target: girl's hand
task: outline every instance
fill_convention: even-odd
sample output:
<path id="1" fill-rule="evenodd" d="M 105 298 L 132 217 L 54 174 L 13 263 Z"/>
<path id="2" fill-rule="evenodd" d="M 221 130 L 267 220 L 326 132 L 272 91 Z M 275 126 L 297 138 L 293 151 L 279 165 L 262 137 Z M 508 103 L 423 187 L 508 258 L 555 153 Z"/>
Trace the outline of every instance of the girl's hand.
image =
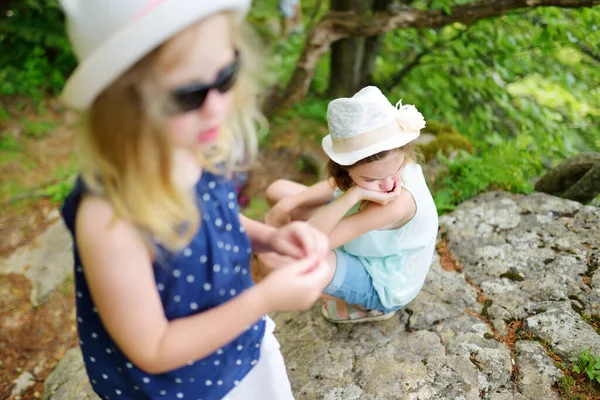
<path id="1" fill-rule="evenodd" d="M 329 267 L 324 258 L 315 255 L 292 262 L 285 268 L 278 268 L 268 275 L 258 286 L 262 290 L 269 309 L 276 311 L 304 311 L 309 309 L 319 298 L 323 290 L 332 278 L 332 274 Z"/>
<path id="2" fill-rule="evenodd" d="M 280 228 L 271 236 L 270 243 L 273 250 L 281 255 L 291 257 L 295 259 L 311 256 L 324 257 L 329 249 L 329 241 L 327 236 L 307 223 L 297 221 Z"/>
<path id="3" fill-rule="evenodd" d="M 267 271 L 271 271 L 277 268 L 291 264 L 298 260 L 288 256 L 281 255 L 275 252 L 269 252 L 257 254 L 257 258 L 259 262 L 261 267 L 265 267 Z"/>
<path id="4" fill-rule="evenodd" d="M 359 191 L 359 195 L 360 199 L 377 203 L 383 205 L 385 205 L 399 196 L 402 190 L 402 186 L 401 183 L 397 183 L 392 191 L 388 192 L 373 191 L 369 190 L 356 186 L 356 190 Z"/>
<path id="5" fill-rule="evenodd" d="M 265 216 L 265 224 L 275 227 L 281 227 L 291 222 L 291 216 L 293 208 L 285 198 L 277 203 Z"/>

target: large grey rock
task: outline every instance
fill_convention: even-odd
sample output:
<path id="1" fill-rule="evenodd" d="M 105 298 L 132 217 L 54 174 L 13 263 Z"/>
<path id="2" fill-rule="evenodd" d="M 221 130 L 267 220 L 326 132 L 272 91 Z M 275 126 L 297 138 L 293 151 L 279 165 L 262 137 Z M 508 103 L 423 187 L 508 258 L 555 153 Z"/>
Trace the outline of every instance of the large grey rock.
<path id="1" fill-rule="evenodd" d="M 600 335 L 575 312 L 570 304 L 566 302 L 553 302 L 548 305 L 548 309 L 526 319 L 526 329 L 535 336 L 545 341 L 552 346 L 553 351 L 564 359 L 568 359 L 577 355 L 585 348 L 589 348 L 593 354 L 600 354 Z"/>
<path id="2" fill-rule="evenodd" d="M 503 391 L 505 392 L 493 393 L 489 396 L 489 400 L 519 400 L 536 399 L 540 399 L 540 397 L 526 397 L 519 393 L 520 392 L 508 391 Z"/>
<path id="3" fill-rule="evenodd" d="M 515 346 L 516 356 L 516 361 L 519 366 L 519 376 L 518 387 L 520 392 L 528 398 L 536 398 L 552 400 L 560 400 L 560 396 L 556 392 L 552 391 L 551 386 L 564 374 L 559 369 L 555 367 L 552 360 L 546 353 L 544 349 L 539 343 L 532 341 L 518 341 Z"/>
<path id="4" fill-rule="evenodd" d="M 384 322 L 355 325 L 334 325 L 323 320 L 318 306 L 305 313 L 279 313 L 272 316 L 277 324 L 276 335 L 279 339 L 296 399 L 357 400 L 385 400 L 394 399 L 427 400 L 459 399 L 520 400 L 557 399 L 551 387 L 561 375 L 542 346 L 526 337 L 541 339 L 567 364 L 571 355 L 587 348 L 600 355 L 600 337 L 580 314 L 599 315 L 600 301 L 600 272 L 593 272 L 600 259 L 600 209 L 542 194 L 525 196 L 502 193 L 488 193 L 464 203 L 453 213 L 440 218 L 440 224 L 452 253 L 463 268 L 462 273 L 442 269 L 440 257 L 436 255 L 423 289 L 418 297 L 392 319 Z M 60 387 L 55 382 L 63 382 L 77 393 L 89 393 L 79 356 L 61 361 L 46 384 L 47 390 Z M 45 397 L 60 400 L 68 398 L 53 389 L 55 394 Z M 514 333 L 514 320 L 524 323 L 518 332 Z M 508 347 L 518 337 L 514 348 Z"/>
<path id="5" fill-rule="evenodd" d="M 590 261 L 597 263 L 599 251 L 597 246 L 600 241 L 600 211 L 596 208 L 542 194 L 527 196 L 510 195 L 505 193 L 488 193 L 465 203 L 455 212 L 441 218 L 441 226 L 446 230 L 451 249 L 464 266 L 466 275 L 481 288 L 489 300 L 503 309 L 490 307 L 490 318 L 495 327 L 502 327 L 504 320 L 528 318 L 531 303 L 550 301 L 564 301 L 570 298 L 579 298 L 586 313 L 597 315 L 599 311 L 600 287 L 594 284 L 599 277 L 593 275 L 589 280 L 591 287 L 583 281 L 590 268 Z"/>
<path id="6" fill-rule="evenodd" d="M 351 391 L 356 399 L 391 399 L 418 398 L 422 399 L 445 398 L 449 395 L 455 398 L 479 399 L 478 372 L 474 365 L 470 363 L 468 355 L 449 354 L 438 334 L 425 330 L 406 332 L 405 327 L 408 319 L 402 314 L 392 320 L 380 323 L 338 327 L 325 323 L 316 308 L 309 313 L 299 316 L 289 313 L 278 314 L 274 318 L 278 326 L 277 335 L 280 341 L 294 390 L 298 399 L 329 398 L 339 398 L 344 391 Z"/>
<path id="7" fill-rule="evenodd" d="M 32 305 L 37 306 L 46 300 L 47 295 L 66 279 L 73 268 L 72 245 L 72 239 L 61 219 L 54 223 L 30 245 L 21 248 L 6 259 L 0 260 L 0 274 L 14 273 L 23 275 L 29 279 L 32 285 L 31 296 Z"/>
<path id="8" fill-rule="evenodd" d="M 70 400 L 74 399 L 83 400 L 96 400 L 100 399 L 92 390 L 83 364 L 82 355 L 79 348 L 75 348 L 68 351 L 53 370 L 44 383 L 44 391 L 42 395 L 42 400 Z"/>

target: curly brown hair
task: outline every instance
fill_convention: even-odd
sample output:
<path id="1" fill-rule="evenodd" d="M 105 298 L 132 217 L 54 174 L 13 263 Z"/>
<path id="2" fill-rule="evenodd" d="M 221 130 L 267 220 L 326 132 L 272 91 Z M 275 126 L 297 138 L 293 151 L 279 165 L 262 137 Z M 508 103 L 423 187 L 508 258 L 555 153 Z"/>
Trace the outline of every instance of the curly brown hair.
<path id="1" fill-rule="evenodd" d="M 383 159 L 393 152 L 403 152 L 405 157 L 404 159 L 403 166 L 410 162 L 421 163 L 423 158 L 421 152 L 411 143 L 410 143 L 398 148 L 380 152 L 360 160 L 353 164 L 348 166 L 344 166 L 336 163 L 330 159 L 327 166 L 329 176 L 334 180 L 335 184 L 340 190 L 345 191 L 355 185 L 348 171 L 355 167 Z"/>

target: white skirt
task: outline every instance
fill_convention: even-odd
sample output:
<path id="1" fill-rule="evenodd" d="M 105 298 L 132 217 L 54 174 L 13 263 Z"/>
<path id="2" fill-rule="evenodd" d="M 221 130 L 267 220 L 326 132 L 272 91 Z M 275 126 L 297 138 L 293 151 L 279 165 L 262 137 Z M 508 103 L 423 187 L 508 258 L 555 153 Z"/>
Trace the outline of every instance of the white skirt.
<path id="1" fill-rule="evenodd" d="M 267 316 L 265 335 L 261 347 L 261 355 L 259 361 L 240 383 L 225 396 L 222 400 L 294 400 L 289 380 L 281 352 L 279 343 L 273 333 L 276 324 Z"/>

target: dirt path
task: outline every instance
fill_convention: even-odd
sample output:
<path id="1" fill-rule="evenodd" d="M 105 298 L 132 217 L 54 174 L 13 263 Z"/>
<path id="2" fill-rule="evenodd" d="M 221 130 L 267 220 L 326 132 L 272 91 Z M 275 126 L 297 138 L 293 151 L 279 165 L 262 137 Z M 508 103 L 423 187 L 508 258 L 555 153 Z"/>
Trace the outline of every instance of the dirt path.
<path id="1" fill-rule="evenodd" d="M 2 210 L 0 217 L 0 257 L 6 257 L 17 248 L 28 243 L 47 227 L 50 221 L 48 217 L 58 205 L 52 199 L 53 192 L 60 188 L 60 182 L 66 179 L 74 170 L 74 159 L 73 155 L 74 139 L 73 130 L 66 127 L 65 121 L 68 117 L 55 102 L 50 101 L 43 107 L 47 110 L 42 114 L 34 111 L 28 106 L 23 110 L 17 110 L 14 104 L 0 106 L 7 108 L 12 116 L 10 121 L 0 122 L 0 206 Z"/>
<path id="2" fill-rule="evenodd" d="M 14 274 L 0 275 L 0 355 L 2 375 L 0 381 L 0 399 L 37 399 L 43 391 L 43 382 L 58 360 L 60 360 L 66 351 L 77 344 L 75 330 L 74 301 L 73 284 L 69 281 L 64 282 L 40 307 L 34 308 L 29 300 L 31 287 L 28 279 L 21 275 Z M 32 384 L 19 396 L 10 396 L 13 391 L 15 380 Z"/>

